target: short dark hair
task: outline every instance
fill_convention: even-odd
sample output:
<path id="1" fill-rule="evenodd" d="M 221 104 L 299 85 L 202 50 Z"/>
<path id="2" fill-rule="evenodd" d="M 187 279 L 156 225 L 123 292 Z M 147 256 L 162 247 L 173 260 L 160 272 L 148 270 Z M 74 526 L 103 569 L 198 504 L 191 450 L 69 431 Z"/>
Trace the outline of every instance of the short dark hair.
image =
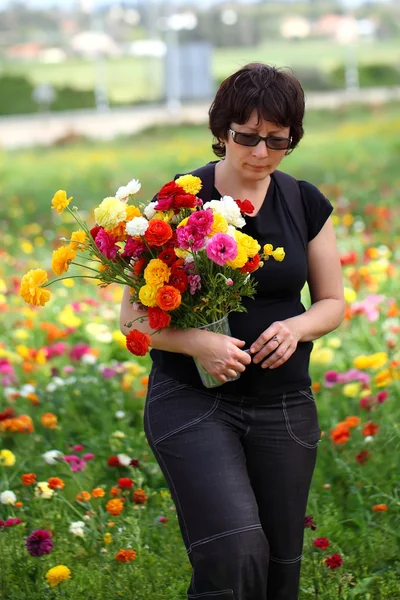
<path id="1" fill-rule="evenodd" d="M 290 134 L 292 138 L 291 149 L 295 148 L 304 135 L 303 124 L 305 105 L 304 92 L 300 83 L 293 73 L 267 64 L 255 62 L 247 64 L 222 82 L 209 109 L 209 127 L 217 141 L 211 146 L 218 157 L 225 157 L 225 146 L 220 144 L 220 139 L 226 139 L 231 122 L 242 124 L 246 123 L 253 110 L 257 110 L 258 118 L 274 122 L 283 127 L 290 127 Z"/>

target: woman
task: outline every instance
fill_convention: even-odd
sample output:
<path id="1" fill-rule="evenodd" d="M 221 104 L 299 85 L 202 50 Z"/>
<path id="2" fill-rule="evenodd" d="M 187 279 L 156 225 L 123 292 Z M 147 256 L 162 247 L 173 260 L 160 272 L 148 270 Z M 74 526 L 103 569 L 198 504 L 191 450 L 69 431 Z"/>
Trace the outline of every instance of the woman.
<path id="1" fill-rule="evenodd" d="M 231 314 L 229 319 L 232 337 L 203 330 L 166 330 L 152 337 L 152 367 L 145 410 L 145 430 L 148 441 L 163 472 L 175 503 L 183 538 L 193 570 L 187 598 L 212 598 L 224 600 L 296 600 L 298 596 L 305 513 L 320 433 L 308 369 L 312 341 L 337 328 L 343 320 L 344 304 L 340 262 L 331 219 L 332 205 L 311 183 L 298 181 L 308 238 L 303 242 L 300 230 L 279 190 L 275 172 L 285 155 L 294 149 L 303 136 L 304 95 L 300 84 L 292 74 L 264 64 L 254 63 L 240 69 L 221 84 L 209 112 L 210 128 L 216 139 L 213 150 L 222 159 L 215 164 L 213 197 L 230 196 L 251 201 L 255 208 L 242 231 L 256 238 L 262 246 L 266 243 L 285 247 L 286 256 L 284 262 L 269 261 L 254 274 L 258 284 L 256 297 L 245 301 L 247 312 Z M 141 314 L 129 303 L 129 289 L 125 289 L 121 310 L 121 329 L 126 335 L 129 331 L 124 324 Z M 207 390 L 201 383 L 193 357 L 224 385 Z M 313 305 L 306 312 L 300 300 L 300 292 L 307 280 Z M 151 332 L 146 321 L 139 325 L 142 331 Z"/>

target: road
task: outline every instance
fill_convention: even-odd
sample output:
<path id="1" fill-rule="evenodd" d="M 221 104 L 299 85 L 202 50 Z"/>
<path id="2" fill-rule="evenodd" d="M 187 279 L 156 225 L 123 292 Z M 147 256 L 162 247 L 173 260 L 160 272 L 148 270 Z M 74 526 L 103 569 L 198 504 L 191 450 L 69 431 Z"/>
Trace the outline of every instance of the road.
<path id="1" fill-rule="evenodd" d="M 183 105 L 179 111 L 171 111 L 165 105 L 139 106 L 104 111 L 88 110 L 41 114 L 0 117 L 0 148 L 11 150 L 26 147 L 50 145 L 70 135 L 80 135 L 97 140 L 110 140 L 119 135 L 127 135 L 136 133 L 151 126 L 175 123 L 183 123 L 198 124 L 207 122 L 210 101 L 196 104 Z M 350 103 L 363 103 L 379 105 L 391 101 L 400 101 L 400 87 L 384 88 L 375 87 L 352 91 L 342 90 L 307 94 L 306 105 L 307 109 L 320 108 L 335 109 Z"/>

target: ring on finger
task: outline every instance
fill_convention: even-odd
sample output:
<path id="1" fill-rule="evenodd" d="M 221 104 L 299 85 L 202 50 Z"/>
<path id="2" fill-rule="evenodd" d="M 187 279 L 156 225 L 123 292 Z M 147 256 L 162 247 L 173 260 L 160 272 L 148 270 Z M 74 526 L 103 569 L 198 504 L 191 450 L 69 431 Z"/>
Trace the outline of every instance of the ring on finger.
<path id="1" fill-rule="evenodd" d="M 280 343 L 278 338 L 276 334 L 275 336 L 273 336 L 272 340 L 278 342 L 278 344 Z"/>

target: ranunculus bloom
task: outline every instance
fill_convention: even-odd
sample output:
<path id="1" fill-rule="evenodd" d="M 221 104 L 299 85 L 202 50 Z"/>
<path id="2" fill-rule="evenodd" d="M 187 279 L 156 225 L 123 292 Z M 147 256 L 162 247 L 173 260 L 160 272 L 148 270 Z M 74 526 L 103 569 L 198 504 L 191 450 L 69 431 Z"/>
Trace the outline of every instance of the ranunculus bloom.
<path id="1" fill-rule="evenodd" d="M 114 498 L 114 499 L 108 501 L 106 505 L 106 509 L 108 513 L 114 516 L 119 516 L 121 513 L 124 507 L 122 500 L 118 498 Z"/>
<path id="2" fill-rule="evenodd" d="M 180 306 L 181 302 L 181 293 L 174 286 L 165 285 L 157 291 L 156 298 L 157 305 L 163 310 L 168 311 L 174 310 Z"/>
<path id="3" fill-rule="evenodd" d="M 65 272 L 67 272 L 71 263 L 76 257 L 76 252 L 70 245 L 65 247 L 61 247 L 57 249 L 53 252 L 52 261 L 52 268 L 53 272 L 57 275 L 61 275 Z"/>
<path id="4" fill-rule="evenodd" d="M 135 329 L 135 330 L 130 331 L 126 337 L 126 346 L 129 351 L 133 354 L 137 356 L 145 356 L 149 350 L 149 346 L 151 346 L 151 338 L 149 334 L 140 332 L 140 331 Z"/>
<path id="5" fill-rule="evenodd" d="M 100 251 L 106 258 L 110 260 L 114 259 L 117 255 L 120 249 L 118 245 L 116 244 L 116 240 L 103 229 L 101 229 L 98 233 L 95 240 L 96 245 Z"/>
<path id="6" fill-rule="evenodd" d="M 206 210 L 196 211 L 190 215 L 188 221 L 188 225 L 193 227 L 199 235 L 206 236 L 211 232 L 214 219 L 212 209 L 208 209 Z"/>
<path id="7" fill-rule="evenodd" d="M 125 244 L 124 251 L 121 255 L 124 258 L 129 257 L 133 257 L 137 258 L 146 250 L 146 246 L 144 242 L 140 239 L 136 239 L 132 237 L 129 237 Z"/>
<path id="8" fill-rule="evenodd" d="M 148 498 L 144 490 L 140 488 L 138 488 L 133 494 L 132 498 L 135 503 L 138 504 L 144 504 L 147 502 Z"/>
<path id="9" fill-rule="evenodd" d="M 190 288 L 190 294 L 193 295 L 197 292 L 196 291 L 201 289 L 201 278 L 198 274 L 193 274 L 188 276 L 188 280 Z"/>
<path id="10" fill-rule="evenodd" d="M 335 569 L 341 566 L 343 562 L 342 557 L 338 554 L 334 554 L 334 555 L 327 557 L 324 562 L 331 569 Z"/>
<path id="11" fill-rule="evenodd" d="M 255 256 L 248 259 L 248 260 L 243 267 L 238 270 L 242 273 L 251 273 L 255 271 L 259 268 L 260 261 L 260 257 L 258 253 Z"/>
<path id="12" fill-rule="evenodd" d="M 134 550 L 128 549 L 120 549 L 120 550 L 116 555 L 115 557 L 117 561 L 122 562 L 128 562 L 132 561 L 136 559 L 136 553 Z"/>
<path id="13" fill-rule="evenodd" d="M 231 237 L 223 233 L 218 233 L 209 240 L 206 246 L 206 251 L 208 258 L 220 266 L 224 266 L 228 260 L 234 260 L 238 252 L 237 242 Z"/>
<path id="14" fill-rule="evenodd" d="M 364 428 L 362 433 L 364 437 L 371 436 L 372 436 L 376 434 L 379 428 L 380 427 L 376 424 L 372 422 L 369 422 Z"/>
<path id="15" fill-rule="evenodd" d="M 39 557 L 50 553 L 54 545 L 51 536 L 50 532 L 46 530 L 42 530 L 38 529 L 30 534 L 26 539 L 26 548 L 30 555 L 35 557 Z"/>
<path id="16" fill-rule="evenodd" d="M 330 544 L 328 539 L 326 538 L 317 538 L 313 541 L 313 545 L 318 548 L 320 548 L 323 550 L 325 550 Z"/>
<path id="17" fill-rule="evenodd" d="M 241 212 L 246 214 L 250 214 L 254 212 L 254 206 L 250 201 L 246 199 L 242 201 L 237 199 L 236 201 L 235 199 L 236 204 L 238 205 Z"/>
<path id="18" fill-rule="evenodd" d="M 181 269 L 175 269 L 172 266 L 171 273 L 169 279 L 168 284 L 176 288 L 183 294 L 186 290 L 188 286 L 188 277 L 185 272 Z"/>
<path id="19" fill-rule="evenodd" d="M 134 482 L 131 478 L 127 477 L 123 477 L 118 480 L 118 484 L 120 488 L 124 488 L 129 489 L 133 487 Z"/>
<path id="20" fill-rule="evenodd" d="M 162 261 L 170 267 L 176 262 L 177 258 L 173 248 L 166 248 L 158 254 L 158 259 Z"/>
<path id="21" fill-rule="evenodd" d="M 306 528 L 310 528 L 314 531 L 315 531 L 317 527 L 314 521 L 314 517 L 311 515 L 307 515 L 304 519 L 304 527 Z"/>
<path id="22" fill-rule="evenodd" d="M 205 241 L 205 236 L 197 231 L 196 228 L 190 225 L 185 226 L 177 228 L 177 238 L 180 248 L 187 250 L 192 250 L 196 252 L 200 250 L 204 247 Z"/>
<path id="23" fill-rule="evenodd" d="M 171 320 L 171 316 L 169 314 L 158 307 L 149 307 L 148 312 L 148 321 L 151 328 L 155 330 L 161 330 L 169 326 Z"/>
<path id="24" fill-rule="evenodd" d="M 46 271 L 42 269 L 32 269 L 22 277 L 19 294 L 23 299 L 26 302 L 31 305 L 40 306 L 38 305 L 44 306 L 50 299 L 50 291 L 42 287 L 48 280 Z"/>
<path id="25" fill-rule="evenodd" d="M 145 238 L 150 246 L 161 246 L 165 244 L 172 236 L 172 230 L 169 224 L 162 220 L 158 219 L 152 219 L 149 223 L 149 225 L 144 235 Z"/>

